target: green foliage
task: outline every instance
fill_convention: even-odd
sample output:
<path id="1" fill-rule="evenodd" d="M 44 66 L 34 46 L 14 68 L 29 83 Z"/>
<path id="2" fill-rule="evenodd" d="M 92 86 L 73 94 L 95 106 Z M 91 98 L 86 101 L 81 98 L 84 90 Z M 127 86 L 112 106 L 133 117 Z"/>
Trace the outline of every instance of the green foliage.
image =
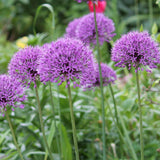
<path id="1" fill-rule="evenodd" d="M 133 68 L 130 72 L 125 68 L 124 70 L 114 67 L 114 63 L 110 61 L 111 48 L 115 41 L 124 33 L 128 31 L 137 29 L 141 31 L 145 30 L 149 30 L 155 40 L 160 44 L 159 21 L 159 8 L 152 1 L 152 7 L 146 0 L 141 0 L 138 4 L 133 0 L 113 0 L 107 2 L 107 8 L 105 14 L 114 20 L 117 34 L 111 44 L 105 43 L 101 48 L 101 61 L 106 62 L 116 70 L 118 79 L 113 87 L 117 104 L 121 125 L 117 129 L 114 119 L 114 108 L 113 101 L 109 93 L 108 87 L 104 87 L 105 101 L 105 107 L 107 158 L 109 160 L 137 159 L 140 157 L 139 134 L 139 124 L 137 92 L 135 85 L 135 72 Z M 40 45 L 58 38 L 64 34 L 67 24 L 74 19 L 88 13 L 88 9 L 86 3 L 79 4 L 71 0 L 60 0 L 56 1 L 48 0 L 31 1 L 27 0 L 1 0 L 0 3 L 0 34 L 0 74 L 7 73 L 8 64 L 12 56 L 19 49 L 16 42 L 7 40 L 14 40 L 26 34 L 27 40 L 24 45 Z M 102 159 L 102 142 L 101 127 L 102 129 L 100 91 L 98 87 L 94 90 L 84 91 L 81 89 L 72 87 L 72 94 L 78 140 L 78 144 L 80 151 L 80 160 L 98 160 Z M 61 119 L 62 123 L 60 124 L 60 120 L 57 89 L 54 85 L 53 90 L 53 98 L 55 105 L 55 110 L 56 120 L 58 128 L 57 132 L 54 125 L 48 85 L 39 84 L 39 91 L 42 108 L 46 134 L 50 146 L 55 160 L 60 160 L 60 155 L 57 147 L 55 134 L 58 134 L 58 141 L 62 142 L 60 147 L 62 160 L 70 160 L 74 159 L 72 134 L 70 118 L 68 97 L 65 83 L 59 86 L 59 96 L 61 111 Z M 142 101 L 145 155 L 145 159 L 151 160 L 160 159 L 160 155 L 158 151 L 160 142 L 160 117 L 159 104 L 160 106 L 159 93 L 160 89 L 159 85 L 160 79 L 159 69 L 154 69 L 152 73 L 147 73 L 146 71 L 140 72 L 140 84 Z M 28 100 L 25 104 L 25 109 L 17 109 L 11 115 L 11 117 L 21 150 L 26 160 L 47 160 L 48 156 L 45 149 L 39 122 L 33 83 L 31 88 L 27 90 Z M 18 155 L 12 141 L 11 134 L 8 128 L 8 124 L 4 117 L 0 117 L 1 128 L 0 141 L 0 159 L 5 160 L 18 160 Z M 120 146 L 119 131 L 123 140 L 122 149 Z M 33 21 L 37 34 L 33 36 Z M 62 141 L 59 133 L 62 132 Z M 150 21 L 155 22 L 153 25 Z M 157 0 L 157 5 L 160 2 Z M 96 56 L 96 51 L 93 52 Z"/>

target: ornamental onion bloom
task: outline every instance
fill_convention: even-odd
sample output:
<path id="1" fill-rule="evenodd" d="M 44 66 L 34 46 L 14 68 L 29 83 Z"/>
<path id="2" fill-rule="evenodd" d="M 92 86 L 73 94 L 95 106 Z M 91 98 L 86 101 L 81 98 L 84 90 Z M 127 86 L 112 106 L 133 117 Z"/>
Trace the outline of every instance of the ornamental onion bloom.
<path id="1" fill-rule="evenodd" d="M 110 83 L 115 83 L 113 82 L 117 79 L 115 71 L 107 65 L 103 63 L 101 63 L 102 78 L 103 82 L 103 86 L 106 86 Z M 95 72 L 96 80 L 92 84 L 87 87 L 89 88 L 96 87 L 100 87 L 100 80 L 99 71 L 99 67 L 97 63 L 95 65 Z"/>
<path id="2" fill-rule="evenodd" d="M 91 43 L 95 45 L 96 43 L 96 33 L 94 17 L 94 13 L 90 13 L 90 14 L 84 16 L 79 23 L 76 30 L 76 37 L 84 42 L 84 43 L 89 44 Z M 102 45 L 104 41 L 105 41 L 109 42 L 115 34 L 116 33 L 111 33 L 115 31 L 115 29 L 113 21 L 107 17 L 103 16 L 105 15 L 101 13 L 97 13 L 96 16 L 97 22 L 98 34 L 100 45 Z"/>
<path id="3" fill-rule="evenodd" d="M 148 32 L 144 31 L 145 32 L 132 31 L 127 34 L 123 35 L 120 39 L 116 41 L 112 50 L 112 60 L 116 62 L 117 62 L 115 66 L 122 67 L 128 66 L 130 70 L 131 66 L 132 66 L 139 70 L 141 66 L 148 66 L 152 69 L 153 68 L 157 68 L 156 63 L 160 63 L 160 54 L 158 44 L 149 36 Z M 149 71 L 150 73 L 150 69 L 145 71 Z"/>
<path id="4" fill-rule="evenodd" d="M 69 23 L 66 29 L 66 32 L 65 37 L 72 38 L 76 38 L 76 33 L 75 32 L 78 25 L 81 19 L 82 18 L 78 18 L 76 19 L 75 19 Z"/>
<path id="5" fill-rule="evenodd" d="M 40 80 L 43 82 L 51 81 L 52 82 L 59 82 L 59 85 L 66 80 L 73 80 L 73 82 L 76 87 L 79 83 L 75 81 L 79 80 L 81 85 L 86 85 L 87 83 L 91 83 L 91 81 L 95 80 L 94 75 L 92 71 L 94 70 L 93 63 L 93 55 L 91 50 L 83 44 L 80 40 L 69 38 L 62 38 L 51 44 L 51 48 L 40 58 L 40 62 L 38 62 L 42 65 L 39 65 L 38 72 L 40 76 Z"/>
<path id="6" fill-rule="evenodd" d="M 20 50 L 15 54 L 11 60 L 10 64 L 9 65 L 9 74 L 13 77 L 17 79 L 23 84 L 26 86 L 29 86 L 31 82 L 35 82 L 38 77 L 37 68 L 38 64 L 38 60 L 41 54 L 42 54 L 42 50 L 39 46 L 31 47 L 33 46 L 29 46 L 25 48 Z"/>
<path id="7" fill-rule="evenodd" d="M 16 79 L 9 77 L 11 76 L 5 75 L 0 75 L 0 113 L 2 112 L 3 114 L 6 110 L 7 112 L 7 107 L 11 107 L 11 108 L 14 112 L 14 107 L 16 107 L 23 108 L 24 106 L 24 105 L 20 103 L 26 100 L 26 95 L 24 93 L 24 89 Z"/>

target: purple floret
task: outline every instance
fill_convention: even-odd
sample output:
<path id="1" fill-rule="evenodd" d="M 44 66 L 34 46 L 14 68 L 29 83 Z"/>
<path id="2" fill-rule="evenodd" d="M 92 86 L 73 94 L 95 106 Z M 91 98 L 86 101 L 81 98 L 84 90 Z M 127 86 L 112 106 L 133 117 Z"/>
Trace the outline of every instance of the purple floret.
<path id="1" fill-rule="evenodd" d="M 11 60 L 10 64 L 9 65 L 9 74 L 13 77 L 17 79 L 23 84 L 26 86 L 29 86 L 31 82 L 35 82 L 38 77 L 37 68 L 38 64 L 38 60 L 41 55 L 42 55 L 43 51 L 43 49 L 38 46 L 32 47 L 33 46 L 29 46 L 25 48 L 20 50 L 16 53 L 15 54 Z"/>
<path id="2" fill-rule="evenodd" d="M 68 38 L 66 37 L 71 38 L 76 38 L 76 33 L 75 32 L 78 25 L 81 19 L 82 18 L 78 18 L 76 19 L 75 19 L 69 23 L 66 29 L 66 32 L 65 37 Z"/>
<path id="3" fill-rule="evenodd" d="M 107 65 L 103 63 L 101 63 L 102 78 L 103 82 L 103 86 L 106 86 L 111 83 L 115 83 L 114 82 L 117 78 L 115 71 Z M 88 88 L 96 87 L 100 87 L 100 83 L 99 68 L 97 62 L 95 65 L 95 74 L 96 78 L 95 82 L 88 86 Z"/>
<path id="4" fill-rule="evenodd" d="M 85 85 L 89 83 L 94 80 L 94 74 L 91 72 L 94 70 L 93 63 L 93 54 L 91 50 L 83 44 L 80 40 L 69 38 L 62 38 L 51 44 L 53 45 L 51 47 L 43 56 L 42 56 L 39 63 L 40 63 L 39 67 L 38 72 L 40 76 L 40 80 L 43 82 L 51 81 L 52 82 L 59 82 L 59 85 L 60 84 L 66 80 L 70 80 L 74 81 L 75 87 L 79 82 L 76 80 L 80 81 L 80 86 L 81 85 Z"/>
<path id="5" fill-rule="evenodd" d="M 96 33 L 94 17 L 94 13 L 90 13 L 90 14 L 84 16 L 79 23 L 76 30 L 76 37 L 83 41 L 84 43 L 89 44 L 91 43 L 95 45 L 96 43 Z M 108 42 L 110 41 L 115 34 L 116 33 L 113 33 L 115 30 L 114 24 L 112 20 L 107 17 L 103 16 L 105 15 L 101 13 L 96 13 L 97 24 L 98 32 L 99 42 L 101 46 L 105 41 Z"/>
<path id="6" fill-rule="evenodd" d="M 130 70 L 131 66 L 132 66 L 136 68 L 136 69 L 140 69 L 141 66 L 148 66 L 151 68 L 149 69 L 156 68 L 157 68 L 156 63 L 160 63 L 160 54 L 158 44 L 149 36 L 148 32 L 144 31 L 145 32 L 132 31 L 127 34 L 123 35 L 120 39 L 116 41 L 112 50 L 112 60 L 116 62 L 117 62 L 115 66 L 122 67 L 128 66 Z M 151 70 L 146 70 L 149 71 Z"/>
<path id="7" fill-rule="evenodd" d="M 0 75 L 0 113 L 1 113 L 5 114 L 3 113 L 7 110 L 7 106 L 9 107 L 13 110 L 13 112 L 15 107 L 24 108 L 24 105 L 20 103 L 26 100 L 26 95 L 24 93 L 24 88 L 21 86 L 20 81 L 19 83 L 16 79 L 9 77 L 11 76 L 5 75 Z"/>

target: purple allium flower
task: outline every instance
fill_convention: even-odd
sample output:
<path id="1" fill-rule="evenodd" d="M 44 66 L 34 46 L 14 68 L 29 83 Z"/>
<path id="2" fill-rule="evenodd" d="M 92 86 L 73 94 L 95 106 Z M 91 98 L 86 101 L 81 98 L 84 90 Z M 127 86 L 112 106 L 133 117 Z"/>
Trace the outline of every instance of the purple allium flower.
<path id="1" fill-rule="evenodd" d="M 66 32 L 65 37 L 72 38 L 76 38 L 76 33 L 75 32 L 78 25 L 81 19 L 82 18 L 78 18 L 76 19 L 75 19 L 69 23 L 66 29 Z"/>
<path id="2" fill-rule="evenodd" d="M 96 44 L 96 33 L 94 17 L 94 13 L 90 13 L 90 14 L 84 16 L 79 23 L 76 30 L 76 37 L 84 42 L 84 43 L 89 44 L 91 43 Z M 113 21 L 107 17 L 103 16 L 105 15 L 101 13 L 97 13 L 96 15 L 97 21 L 98 34 L 100 45 L 102 45 L 104 41 L 105 41 L 109 42 L 115 34 L 116 33 L 111 33 L 115 31 L 115 29 Z"/>
<path id="3" fill-rule="evenodd" d="M 116 62 L 117 62 L 115 66 L 122 67 L 128 66 L 130 70 L 131 66 L 132 66 L 136 68 L 136 69 L 140 69 L 140 67 L 141 65 L 148 66 L 152 69 L 153 68 L 157 68 L 156 63 L 160 63 L 160 54 L 158 44 L 149 36 L 148 32 L 144 32 L 132 31 L 127 34 L 123 35 L 120 39 L 116 41 L 113 48 L 112 49 L 112 60 Z M 149 71 L 151 70 L 147 70 L 145 71 Z"/>
<path id="4" fill-rule="evenodd" d="M 80 80 L 80 85 L 86 85 L 87 83 L 91 83 L 91 81 L 95 80 L 94 75 L 92 71 L 94 70 L 93 61 L 93 55 L 91 50 L 83 44 L 80 40 L 69 38 L 62 38 L 51 44 L 53 45 L 51 47 L 43 56 L 42 56 L 39 63 L 42 65 L 39 65 L 38 72 L 40 76 L 41 81 L 44 82 L 50 81 L 53 82 L 61 82 L 58 84 L 60 84 L 66 80 L 70 80 L 70 79 L 74 81 L 73 83 L 77 86 L 78 82 L 76 82 L 76 80 Z"/>
<path id="5" fill-rule="evenodd" d="M 16 53 L 15 54 L 11 60 L 10 64 L 9 65 L 9 74 L 13 77 L 17 79 L 23 84 L 26 86 L 29 86 L 31 82 L 35 82 L 38 77 L 37 68 L 38 64 L 38 60 L 43 51 L 43 49 L 38 46 L 32 47 L 33 46 L 29 46 L 25 48 L 20 50 Z"/>
<path id="6" fill-rule="evenodd" d="M 103 82 L 103 86 L 106 86 L 110 83 L 115 83 L 113 82 L 117 79 L 115 71 L 107 65 L 103 63 L 101 63 L 102 78 Z M 96 80 L 92 84 L 88 86 L 88 88 L 97 87 L 101 86 L 100 85 L 100 80 L 99 71 L 99 67 L 97 63 L 95 65 L 95 72 Z"/>
<path id="7" fill-rule="evenodd" d="M 12 107 L 18 107 L 23 108 L 24 106 L 24 105 L 20 103 L 26 100 L 26 95 L 24 93 L 24 88 L 21 86 L 20 81 L 19 83 L 16 79 L 9 77 L 11 76 L 5 75 L 0 75 L 0 114 L 1 112 L 4 113 L 7 109 L 7 107 L 11 107 L 11 108 L 14 112 L 14 108 Z"/>

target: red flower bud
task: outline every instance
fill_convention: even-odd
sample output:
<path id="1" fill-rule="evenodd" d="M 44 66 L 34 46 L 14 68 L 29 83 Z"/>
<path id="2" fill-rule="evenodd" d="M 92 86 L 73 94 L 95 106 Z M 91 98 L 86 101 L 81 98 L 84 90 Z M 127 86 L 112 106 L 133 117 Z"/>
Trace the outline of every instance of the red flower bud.
<path id="1" fill-rule="evenodd" d="M 95 8 L 97 13 L 103 13 L 105 10 L 107 3 L 105 0 L 101 1 L 103 0 L 99 1 L 101 0 L 98 0 L 96 4 L 95 2 Z M 94 12 L 93 3 L 91 0 L 88 2 L 88 5 L 90 12 Z"/>

